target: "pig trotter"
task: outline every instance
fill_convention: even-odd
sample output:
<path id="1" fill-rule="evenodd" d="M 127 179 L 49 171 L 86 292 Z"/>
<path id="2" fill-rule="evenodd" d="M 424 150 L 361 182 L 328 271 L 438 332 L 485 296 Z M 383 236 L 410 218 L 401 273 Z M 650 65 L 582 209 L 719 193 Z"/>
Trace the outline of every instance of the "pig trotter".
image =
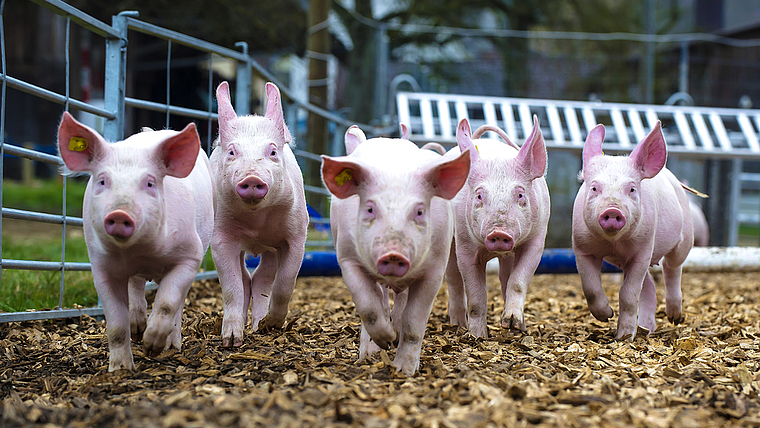
<path id="1" fill-rule="evenodd" d="M 221 347 L 225 348 L 240 347 L 242 346 L 243 342 L 243 341 L 242 337 L 239 338 L 234 336 L 234 334 L 231 335 L 231 336 L 223 338 Z"/>
<path id="2" fill-rule="evenodd" d="M 525 324 L 524 319 L 519 319 L 513 314 L 508 318 L 502 318 L 501 323 L 502 327 L 509 330 L 513 333 L 519 333 L 517 332 L 523 333 L 527 331 Z"/>

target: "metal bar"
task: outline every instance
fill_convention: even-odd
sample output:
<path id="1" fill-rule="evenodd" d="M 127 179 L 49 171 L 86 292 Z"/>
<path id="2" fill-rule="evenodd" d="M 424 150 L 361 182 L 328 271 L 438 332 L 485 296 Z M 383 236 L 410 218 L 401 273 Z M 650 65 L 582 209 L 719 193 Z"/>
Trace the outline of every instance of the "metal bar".
<path id="1" fill-rule="evenodd" d="M 574 108 L 570 107 L 565 107 L 564 110 L 566 121 L 567 124 L 571 142 L 575 145 L 581 145 L 584 143 L 581 132 L 577 116 Z"/>
<path id="2" fill-rule="evenodd" d="M 705 150 L 713 150 L 715 147 L 712 139 L 703 117 L 701 114 L 695 112 L 691 114 L 692 120 L 702 145 Z"/>
<path id="3" fill-rule="evenodd" d="M 166 69 L 166 117 L 165 128 L 168 129 L 171 127 L 169 126 L 170 120 L 170 109 L 171 103 L 170 101 L 171 87 L 170 83 L 171 81 L 170 77 L 171 73 L 171 55 L 172 41 L 171 38 L 168 42 Z"/>
<path id="4" fill-rule="evenodd" d="M 723 123 L 720 117 L 717 113 L 713 113 L 708 116 L 716 136 L 721 147 L 724 151 L 728 152 L 732 151 L 733 147 L 727 133 Z"/>
<path id="5" fill-rule="evenodd" d="M 250 110 L 252 89 L 251 82 L 252 78 L 251 67 L 251 59 L 248 53 L 248 45 L 245 41 L 235 42 L 235 46 L 240 48 L 245 57 L 245 61 L 238 61 L 237 69 L 235 107 L 236 113 L 240 116 L 251 114 L 251 108 Z"/>
<path id="6" fill-rule="evenodd" d="M 60 157 L 44 153 L 18 146 L 7 144 L 5 144 L 5 153 L 7 154 L 24 158 L 54 165 L 62 166 L 63 163 Z"/>
<path id="7" fill-rule="evenodd" d="M 441 130 L 441 134 L 444 139 L 452 138 L 453 133 L 452 132 L 453 127 L 451 121 L 450 110 L 448 102 L 444 100 L 439 100 L 437 104 L 439 115 L 439 121 Z"/>
<path id="8" fill-rule="evenodd" d="M 503 121 L 504 123 L 504 129 L 508 136 L 509 136 L 513 139 L 517 139 L 517 132 L 514 119 L 514 115 L 511 104 L 504 102 L 501 103 Z"/>
<path id="9" fill-rule="evenodd" d="M 248 60 L 248 56 L 232 49 L 222 47 L 209 42 L 174 31 L 141 21 L 130 16 L 126 20 L 127 28 L 141 33 L 150 35 L 168 40 L 172 40 L 180 44 L 194 48 L 198 50 L 218 54 L 238 61 L 245 62 Z"/>
<path id="10" fill-rule="evenodd" d="M 66 223 L 64 220 L 66 217 L 66 204 L 67 182 L 67 178 L 64 174 L 63 178 L 62 199 L 62 214 L 61 219 L 62 225 L 61 244 L 61 266 L 60 275 L 59 298 L 58 308 L 63 308 L 63 299 L 65 288 L 65 275 L 64 275 L 66 243 Z M 69 111 L 70 85 L 70 39 L 71 27 L 70 29 L 71 19 L 69 14 L 66 21 L 65 54 L 65 80 L 65 93 L 66 97 L 65 110 Z"/>
<path id="11" fill-rule="evenodd" d="M 678 112 L 674 114 L 674 119 L 682 140 L 683 145 L 688 149 L 695 149 L 695 144 L 691 130 L 689 126 L 687 118 L 683 112 Z"/>
<path id="12" fill-rule="evenodd" d="M 124 134 L 125 114 L 126 72 L 127 50 L 126 52 L 128 30 L 127 25 L 127 17 L 136 15 L 136 12 L 122 12 L 116 16 L 112 16 L 112 25 L 119 35 L 119 39 L 111 39 L 107 40 L 106 48 L 104 98 L 105 109 L 115 112 L 115 116 L 104 123 L 104 138 L 110 141 L 122 141 Z"/>
<path id="13" fill-rule="evenodd" d="M 309 185 L 304 185 L 304 190 L 307 192 L 315 193 L 329 196 L 330 192 L 327 190 L 323 188 Z"/>
<path id="14" fill-rule="evenodd" d="M 518 108 L 519 115 L 524 139 L 527 139 L 531 132 L 533 123 L 531 115 L 530 108 L 527 104 L 521 104 Z"/>
<path id="15" fill-rule="evenodd" d="M 321 162 L 322 159 L 320 155 L 313 154 L 313 153 L 298 149 L 293 149 L 293 151 L 295 155 L 296 156 L 308 159 L 319 162 Z"/>
<path id="16" fill-rule="evenodd" d="M 586 127 L 587 135 L 596 125 L 596 119 L 592 109 L 589 107 L 583 107 L 582 110 L 582 114 L 584 125 Z"/>
<path id="17" fill-rule="evenodd" d="M 218 119 L 218 114 L 201 110 L 172 106 L 167 106 L 166 104 L 127 97 L 124 100 L 126 106 L 141 108 L 153 111 L 162 112 L 170 112 L 177 115 L 205 120 Z"/>
<path id="18" fill-rule="evenodd" d="M 423 127 L 423 137 L 430 139 L 435 138 L 435 130 L 432 111 L 431 102 L 430 100 L 420 100 L 420 109 Z"/>
<path id="19" fill-rule="evenodd" d="M 405 124 L 409 126 L 411 131 L 411 121 L 408 100 L 406 93 L 400 93 L 400 92 L 396 94 L 396 101 L 398 114 L 398 118 L 399 122 Z"/>
<path id="20" fill-rule="evenodd" d="M 624 120 L 623 116 L 619 108 L 614 108 L 610 110 L 610 115 L 612 122 L 619 144 L 624 147 L 629 147 L 631 144 L 630 140 Z"/>
<path id="21" fill-rule="evenodd" d="M 756 152 L 760 152 L 760 145 L 758 141 L 758 138 L 747 115 L 743 113 L 738 115 L 737 120 L 744 135 L 751 150 Z"/>
<path id="22" fill-rule="evenodd" d="M 557 144 L 564 144 L 565 140 L 560 117 L 556 105 L 551 105 L 547 107 L 547 115 L 549 123 L 550 128 L 552 133 L 552 140 Z"/>
<path id="23" fill-rule="evenodd" d="M 738 242 L 739 221 L 738 217 L 741 194 L 741 182 L 742 160 L 738 158 L 732 159 L 732 171 L 730 179 L 730 190 L 728 208 L 728 227 L 727 246 L 736 246 Z"/>
<path id="24" fill-rule="evenodd" d="M 634 109 L 628 110 L 629 121 L 632 129 L 634 133 L 634 137 L 637 142 L 643 140 L 647 134 L 644 129 L 642 121 L 638 111 Z"/>
<path id="25" fill-rule="evenodd" d="M 18 312 L 12 313 L 0 313 L 0 323 L 55 319 L 80 317 L 86 315 L 94 317 L 99 317 L 104 315 L 102 307 L 93 307 L 95 308 L 72 309 L 68 309 L 44 311 Z"/>
<path id="26" fill-rule="evenodd" d="M 117 38 L 121 37 L 118 31 L 76 8 L 65 3 L 59 0 L 30 0 L 34 3 L 49 10 L 58 15 L 63 16 L 70 16 L 72 20 L 78 25 L 99 35 L 108 38 Z"/>
<path id="27" fill-rule="evenodd" d="M 69 98 L 65 96 L 7 75 L 4 71 L 0 76 L 0 81 L 2 79 L 4 86 L 7 82 L 7 86 L 58 104 L 64 104 L 68 101 L 69 105 L 75 109 L 97 115 L 109 119 L 113 119 L 117 116 L 112 112 L 106 109 L 100 108 L 78 100 Z"/>
<path id="28" fill-rule="evenodd" d="M 5 140 L 6 98 L 7 80 L 3 78 L 1 86 L 0 109 L 0 207 L 2 207 L 4 182 L 4 157 L 6 145 Z M 6 67 L 6 53 L 5 42 L 4 19 L 4 11 L 6 0 L 0 0 L 0 61 L 2 61 L 2 76 L 6 76 L 7 72 Z M 2 261 L 2 235 L 3 231 L 2 224 L 2 216 L 0 216 L 0 287 L 2 284 L 2 268 L 4 267 Z"/>
<path id="29" fill-rule="evenodd" d="M 213 109 L 212 110 L 213 100 L 213 55 L 211 52 L 209 55 L 209 70 L 208 89 L 208 93 L 207 104 L 208 108 L 207 113 L 211 116 Z M 206 152 L 207 156 L 211 156 L 212 144 L 212 133 L 213 121 L 210 117 L 207 121 L 207 143 Z M 205 257 L 204 259 L 204 270 L 205 268 Z"/>
<path id="30" fill-rule="evenodd" d="M 24 260 L 6 259 L 2 259 L 2 269 L 36 270 L 41 271 L 56 271 L 61 270 L 62 262 L 36 261 Z M 62 268 L 66 271 L 91 271 L 91 264 L 86 262 L 64 262 Z"/>
<path id="31" fill-rule="evenodd" d="M 2 217 L 7 218 L 32 221 L 53 224 L 64 224 L 81 227 L 83 226 L 83 219 L 79 217 L 75 217 L 62 215 L 42 213 L 4 207 L 2 209 Z"/>

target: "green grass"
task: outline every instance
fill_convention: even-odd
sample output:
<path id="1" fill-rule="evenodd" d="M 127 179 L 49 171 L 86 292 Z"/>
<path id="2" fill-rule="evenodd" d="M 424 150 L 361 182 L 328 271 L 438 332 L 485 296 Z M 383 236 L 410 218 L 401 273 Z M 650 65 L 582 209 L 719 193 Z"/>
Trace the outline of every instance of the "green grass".
<path id="1" fill-rule="evenodd" d="M 8 312 L 22 311 L 28 309 L 50 309 L 57 306 L 59 302 L 60 272 L 15 270 L 3 270 L 0 285 L 0 310 Z M 23 237 L 3 236 L 3 258 L 8 259 L 54 261 L 61 261 L 61 247 L 60 236 L 27 239 Z M 88 307 L 97 305 L 97 297 L 90 272 L 65 272 L 64 277 L 65 288 L 63 306 L 68 308 L 78 305 Z M 87 251 L 83 237 L 70 237 L 66 243 L 66 261 L 75 262 L 88 262 Z"/>
<path id="2" fill-rule="evenodd" d="M 51 180 L 35 180 L 29 185 L 7 179 L 3 183 L 3 206 L 13 208 L 37 211 L 56 214 L 61 214 L 63 201 L 63 179 L 55 179 Z M 68 215 L 77 216 L 82 216 L 82 203 L 87 181 L 83 178 L 67 178 L 67 199 L 66 207 Z"/>
<path id="3" fill-rule="evenodd" d="M 739 228 L 739 235 L 741 235 L 749 237 L 760 237 L 760 227 L 751 225 L 740 225 Z"/>

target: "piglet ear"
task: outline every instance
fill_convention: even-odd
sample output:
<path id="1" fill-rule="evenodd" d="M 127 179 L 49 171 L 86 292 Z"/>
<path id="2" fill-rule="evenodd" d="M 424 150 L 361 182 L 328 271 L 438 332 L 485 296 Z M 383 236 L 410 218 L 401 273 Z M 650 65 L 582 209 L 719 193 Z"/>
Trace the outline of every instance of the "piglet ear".
<path id="1" fill-rule="evenodd" d="M 348 156 L 362 143 L 366 141 L 366 137 L 362 130 L 358 126 L 354 125 L 347 129 L 344 137 L 346 152 Z"/>
<path id="2" fill-rule="evenodd" d="M 87 126 L 79 122 L 68 112 L 64 112 L 59 126 L 58 135 L 58 146 L 60 155 L 68 169 L 72 171 L 91 171 L 93 161 L 101 159 L 105 153 L 105 151 L 109 149 L 108 145 L 98 132 Z"/>
<path id="3" fill-rule="evenodd" d="M 651 178 L 658 174 L 665 165 L 667 160 L 667 148 L 661 128 L 661 122 L 658 120 L 654 128 L 636 147 L 630 155 L 630 158 L 636 168 L 642 172 L 642 179 L 646 179 Z"/>
<path id="4" fill-rule="evenodd" d="M 457 127 L 456 137 L 459 148 L 462 153 L 469 151 L 472 163 L 480 158 L 477 148 L 472 140 L 471 128 L 468 120 L 464 117 L 459 123 Z"/>
<path id="5" fill-rule="evenodd" d="M 233 131 L 231 123 L 237 116 L 231 103 L 228 83 L 224 80 L 217 88 L 216 92 L 218 107 L 218 117 L 220 140 L 221 144 L 225 144 L 232 139 Z"/>
<path id="6" fill-rule="evenodd" d="M 266 85 L 267 101 L 265 116 L 274 122 L 278 130 L 283 135 L 283 139 L 285 144 L 292 142 L 292 137 L 285 123 L 284 118 L 279 88 L 274 84 L 268 81 Z"/>
<path id="7" fill-rule="evenodd" d="M 200 141 L 195 124 L 191 122 L 181 131 L 165 139 L 158 145 L 155 155 L 158 160 L 160 165 L 164 167 L 165 174 L 171 176 L 179 178 L 185 178 L 191 173 L 195 165 L 200 149 Z"/>
<path id="8" fill-rule="evenodd" d="M 332 194 L 340 199 L 344 199 L 357 194 L 360 185 L 369 172 L 360 164 L 349 160 L 345 157 L 338 157 L 334 158 L 322 154 L 322 179 L 327 188 Z"/>
<path id="9" fill-rule="evenodd" d="M 597 124 L 587 135 L 582 154 L 583 168 L 581 175 L 592 158 L 603 155 L 602 146 L 605 136 L 605 129 L 603 124 Z"/>
<path id="10" fill-rule="evenodd" d="M 547 158 L 547 153 L 545 143 L 539 124 L 538 118 L 534 114 L 534 126 L 532 132 L 519 151 L 516 157 L 517 163 L 528 173 L 531 180 L 544 176 L 546 170 Z"/>
<path id="11" fill-rule="evenodd" d="M 403 123 L 399 123 L 401 136 L 402 139 L 409 139 L 411 131 L 409 127 Z"/>
<path id="12" fill-rule="evenodd" d="M 469 174 L 471 161 L 469 153 L 466 150 L 455 159 L 447 160 L 443 157 L 441 161 L 437 161 L 422 170 L 422 175 L 423 181 L 429 183 L 433 190 L 433 194 L 447 200 L 453 199 L 466 182 Z"/>

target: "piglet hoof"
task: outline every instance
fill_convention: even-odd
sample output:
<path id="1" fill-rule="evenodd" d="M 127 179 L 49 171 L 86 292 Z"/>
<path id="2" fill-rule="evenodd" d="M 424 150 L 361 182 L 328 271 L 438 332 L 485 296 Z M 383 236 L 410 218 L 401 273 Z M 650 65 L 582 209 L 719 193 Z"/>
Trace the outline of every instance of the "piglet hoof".
<path id="1" fill-rule="evenodd" d="M 278 322 L 274 320 L 270 315 L 266 315 L 258 324 L 257 328 L 254 331 L 261 333 L 268 333 L 272 332 L 276 330 L 280 330 L 284 324 L 284 319 Z"/>
<path id="2" fill-rule="evenodd" d="M 243 342 L 243 338 L 241 337 L 235 337 L 234 335 L 230 335 L 232 336 L 222 338 L 222 343 L 221 347 L 225 348 L 240 347 L 242 346 Z"/>
<path id="3" fill-rule="evenodd" d="M 511 333 L 516 334 L 521 333 L 525 333 L 527 329 L 525 325 L 524 318 L 518 319 L 514 314 L 512 314 L 508 317 L 510 318 L 502 317 L 501 322 L 502 327 L 509 330 Z"/>
<path id="4" fill-rule="evenodd" d="M 143 352 L 146 357 L 156 357 L 160 355 L 163 351 L 164 350 L 164 346 L 157 346 L 156 344 L 148 343 L 147 340 L 143 347 Z"/>
<path id="5" fill-rule="evenodd" d="M 666 314 L 670 322 L 675 325 L 685 322 L 681 308 L 680 304 L 678 305 L 671 305 L 666 303 Z"/>
<path id="6" fill-rule="evenodd" d="M 145 325 L 144 324 L 140 330 L 140 328 L 136 326 L 132 326 L 130 330 L 131 330 L 131 334 L 130 334 L 132 342 L 137 343 L 138 343 L 142 342 L 145 329 Z"/>
<path id="7" fill-rule="evenodd" d="M 601 310 L 591 310 L 593 316 L 598 320 L 604 322 L 608 321 L 608 320 L 614 316 L 614 312 L 612 308 L 608 305 L 607 307 Z"/>

